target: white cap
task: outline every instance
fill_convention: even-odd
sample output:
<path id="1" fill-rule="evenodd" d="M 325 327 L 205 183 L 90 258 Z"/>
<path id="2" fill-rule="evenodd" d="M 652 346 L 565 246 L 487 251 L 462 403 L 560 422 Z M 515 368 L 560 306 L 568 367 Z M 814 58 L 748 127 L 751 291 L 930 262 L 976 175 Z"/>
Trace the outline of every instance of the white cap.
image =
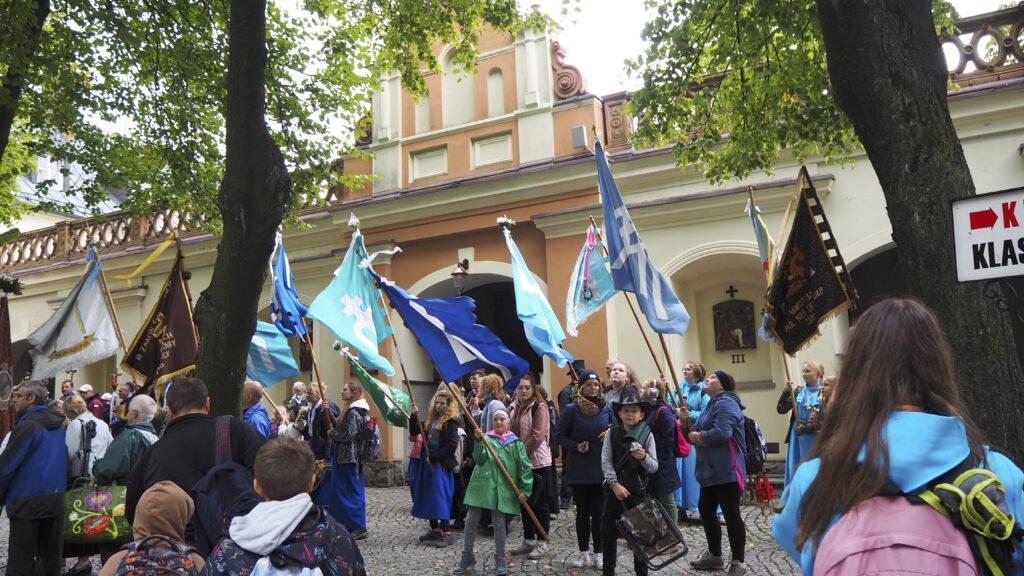
<path id="1" fill-rule="evenodd" d="M 89 384 L 84 384 L 77 389 L 81 392 L 87 392 L 91 393 L 95 391 L 94 390 L 93 387 Z"/>
<path id="2" fill-rule="evenodd" d="M 108 392 L 109 393 L 104 393 L 101 397 L 102 400 L 108 402 L 112 400 L 112 394 Z"/>

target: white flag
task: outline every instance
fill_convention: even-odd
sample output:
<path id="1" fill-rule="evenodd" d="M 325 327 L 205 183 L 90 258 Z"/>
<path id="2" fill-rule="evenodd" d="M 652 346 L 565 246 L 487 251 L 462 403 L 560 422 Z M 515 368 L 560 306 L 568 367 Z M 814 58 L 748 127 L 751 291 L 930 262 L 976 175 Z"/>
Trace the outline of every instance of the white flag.
<path id="1" fill-rule="evenodd" d="M 28 337 L 28 341 L 33 347 L 30 352 L 33 359 L 32 378 L 38 380 L 57 376 L 71 369 L 75 369 L 112 356 L 117 352 L 118 340 L 100 279 L 101 264 L 97 258 L 94 251 L 90 249 L 86 270 L 82 277 L 50 319 Z"/>

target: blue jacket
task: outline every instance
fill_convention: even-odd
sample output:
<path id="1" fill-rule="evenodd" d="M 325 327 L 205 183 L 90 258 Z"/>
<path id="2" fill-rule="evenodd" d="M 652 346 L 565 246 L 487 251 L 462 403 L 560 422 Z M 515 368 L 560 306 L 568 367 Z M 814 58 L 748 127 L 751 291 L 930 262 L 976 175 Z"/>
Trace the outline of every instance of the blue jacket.
<path id="1" fill-rule="evenodd" d="M 675 491 L 681 485 L 679 472 L 675 464 L 676 457 L 676 424 L 678 420 L 674 410 L 663 402 L 651 407 L 647 418 L 647 422 L 655 438 L 658 463 L 658 470 L 649 477 L 648 490 L 649 494 L 656 497 Z"/>
<path id="2" fill-rule="evenodd" d="M 62 426 L 65 417 L 56 410 L 43 406 L 37 406 L 25 413 L 15 425 L 6 449 L 0 456 L 0 506 L 6 507 L 8 517 L 18 519 L 33 519 L 59 517 L 63 511 L 63 494 L 66 490 L 67 468 L 67 454 L 65 442 L 65 433 Z"/>
<path id="3" fill-rule="evenodd" d="M 601 452 L 603 444 L 599 435 L 608 429 L 612 421 L 611 409 L 607 404 L 593 416 L 585 416 L 576 403 L 570 403 L 565 408 L 557 420 L 556 439 L 558 443 L 569 457 L 565 465 L 565 483 L 572 485 L 594 484 L 601 485 L 604 479 L 601 468 Z M 578 450 L 578 445 L 585 440 L 590 444 L 587 454 L 581 454 Z"/>
<path id="4" fill-rule="evenodd" d="M 889 478 L 896 487 L 906 493 L 916 492 L 966 459 L 970 453 L 964 425 L 961 419 L 918 412 L 900 412 L 891 414 L 884 431 L 884 441 L 889 451 Z M 812 543 L 808 541 L 802 550 L 798 550 L 794 542 L 802 497 L 815 479 L 821 464 L 820 459 L 812 459 L 800 465 L 782 497 L 783 511 L 774 517 L 772 528 L 775 539 L 794 559 L 798 560 L 805 575 L 812 575 L 815 556 Z M 1024 527 L 1024 473 L 1008 458 L 986 448 L 986 467 L 997 475 L 1006 488 L 1006 502 L 1009 512 L 1016 516 L 1018 527 Z M 857 460 L 863 460 L 863 449 Z M 1013 573 L 1022 574 L 1020 568 Z M 832 525 L 840 519 L 837 515 Z"/>
<path id="5" fill-rule="evenodd" d="M 738 482 L 737 469 L 742 478 L 746 477 L 744 451 L 745 443 L 743 406 L 737 395 L 731 392 L 722 392 L 712 397 L 694 426 L 695 431 L 702 432 L 702 445 L 696 446 L 697 458 L 696 479 L 701 486 L 710 486 Z"/>
<path id="6" fill-rule="evenodd" d="M 243 416 L 244 420 L 265 438 L 268 438 L 271 430 L 271 423 L 268 413 L 261 403 L 258 402 L 244 411 Z"/>

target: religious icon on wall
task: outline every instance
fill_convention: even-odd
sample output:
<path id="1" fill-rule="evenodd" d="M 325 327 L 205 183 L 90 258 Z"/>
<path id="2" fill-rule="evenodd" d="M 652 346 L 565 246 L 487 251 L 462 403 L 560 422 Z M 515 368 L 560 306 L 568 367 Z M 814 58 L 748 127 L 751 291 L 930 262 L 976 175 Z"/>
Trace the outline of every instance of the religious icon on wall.
<path id="1" fill-rule="evenodd" d="M 716 351 L 724 351 L 748 349 L 756 349 L 754 306 L 752 302 L 747 300 L 731 299 L 719 303 L 713 306 L 714 330 L 716 347 Z"/>

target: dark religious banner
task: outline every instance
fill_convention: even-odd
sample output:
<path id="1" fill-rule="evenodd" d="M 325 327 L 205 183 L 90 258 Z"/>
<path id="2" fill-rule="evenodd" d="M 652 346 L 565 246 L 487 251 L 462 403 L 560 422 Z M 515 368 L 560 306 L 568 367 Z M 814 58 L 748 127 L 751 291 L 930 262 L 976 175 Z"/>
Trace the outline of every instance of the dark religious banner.
<path id="1" fill-rule="evenodd" d="M 158 300 L 128 350 L 121 365 L 146 377 L 146 385 L 158 385 L 194 368 L 198 349 L 198 337 L 193 319 L 190 299 L 184 275 L 183 255 L 179 251 L 174 265 L 164 284 Z"/>
<path id="2" fill-rule="evenodd" d="M 792 227 L 780 261 L 774 272 L 767 299 L 767 328 L 780 343 L 786 353 L 792 356 L 818 335 L 821 322 L 857 304 L 857 296 L 816 192 L 806 169 L 802 167 L 798 179 L 799 195 Z"/>

